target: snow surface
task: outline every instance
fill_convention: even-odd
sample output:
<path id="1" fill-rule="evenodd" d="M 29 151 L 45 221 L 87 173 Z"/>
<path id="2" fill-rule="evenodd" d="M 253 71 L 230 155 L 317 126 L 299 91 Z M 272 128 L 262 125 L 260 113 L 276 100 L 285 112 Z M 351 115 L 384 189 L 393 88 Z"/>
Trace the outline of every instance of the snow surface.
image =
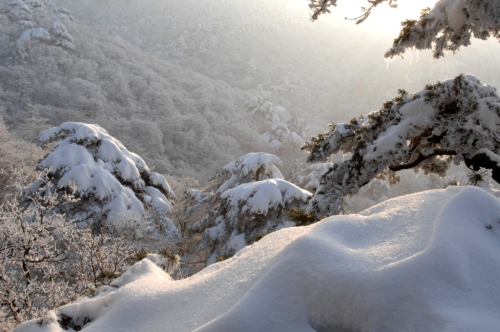
<path id="1" fill-rule="evenodd" d="M 190 278 L 174 281 L 150 260 L 144 260 L 136 264 L 123 276 L 113 283 L 120 288 L 108 287 L 93 298 L 84 298 L 48 313 L 42 322 L 35 320 L 20 325 L 15 331 L 63 331 L 56 321 L 63 313 L 79 323 L 86 317 L 92 321 L 82 329 L 90 331 L 244 331 L 340 331 L 498 331 L 500 320 L 498 309 L 500 302 L 500 201 L 480 188 L 451 186 L 444 190 L 436 190 L 401 197 L 384 202 L 357 215 L 331 217 L 311 226 L 285 229 L 272 233 L 256 243 L 239 251 L 233 258 L 212 265 Z"/>

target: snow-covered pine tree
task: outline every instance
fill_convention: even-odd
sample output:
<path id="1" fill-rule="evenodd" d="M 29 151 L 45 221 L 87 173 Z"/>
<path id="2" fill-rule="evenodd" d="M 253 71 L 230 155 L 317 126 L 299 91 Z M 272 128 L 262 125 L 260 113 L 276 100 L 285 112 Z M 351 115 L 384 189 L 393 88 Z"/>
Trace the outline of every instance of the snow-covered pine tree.
<path id="1" fill-rule="evenodd" d="M 289 221 L 288 212 L 292 209 L 303 209 L 312 194 L 282 179 L 268 179 L 260 181 L 242 184 L 226 191 L 220 196 L 221 202 L 217 208 L 210 211 L 201 222 L 194 225 L 190 230 L 202 232 L 203 238 L 198 250 L 205 253 L 204 257 L 209 257 L 207 263 L 210 264 L 219 259 L 224 259 L 232 256 L 242 248 L 257 241 L 264 236 L 272 232 L 285 227 L 294 226 L 294 223 Z"/>
<path id="2" fill-rule="evenodd" d="M 294 114 L 292 114 L 292 116 L 287 120 L 286 124 L 289 130 L 292 132 L 296 133 L 297 135 L 305 140 L 308 135 L 307 134 L 308 130 L 308 126 L 307 121 L 303 120 L 305 119 L 300 118 Z"/>
<path id="3" fill-rule="evenodd" d="M 283 176 L 276 165 L 282 165 L 282 161 L 275 155 L 259 152 L 261 153 L 250 153 L 243 156 L 225 166 L 216 172 L 215 176 L 211 179 L 210 184 L 206 190 L 188 189 L 184 197 L 184 205 L 187 206 L 183 213 L 183 221 L 181 225 L 182 229 L 186 228 L 187 224 L 192 223 L 193 216 L 201 216 L 195 228 L 190 230 L 199 231 L 205 227 L 199 221 L 215 207 L 219 205 L 221 201 L 221 195 L 226 191 L 242 184 L 273 178 L 283 179 Z"/>
<path id="4" fill-rule="evenodd" d="M 284 146 L 292 148 L 297 148 L 303 143 L 304 139 L 288 128 L 286 123 L 282 122 L 272 123 L 270 130 L 263 135 L 264 140 L 270 144 L 277 151 L 281 150 Z"/>
<path id="5" fill-rule="evenodd" d="M 54 41 L 54 45 L 59 46 L 67 50 L 71 50 L 74 51 L 76 46 L 75 46 L 73 38 L 69 33 L 65 25 L 58 21 L 55 21 L 50 28 L 49 31 L 53 37 Z"/>
<path id="6" fill-rule="evenodd" d="M 443 57 L 445 51 L 455 52 L 462 46 L 469 46 L 472 37 L 484 40 L 490 37 L 500 38 L 500 3 L 496 0 L 438 0 L 432 9 L 428 8 L 423 9 L 419 20 L 407 20 L 402 23 L 402 29 L 398 37 L 394 40 L 393 45 L 385 55 L 386 59 L 401 55 L 408 49 L 424 50 L 433 49 L 433 57 L 438 58 Z M 337 0 L 309 0 L 309 6 L 312 10 L 311 19 L 316 21 L 321 14 L 330 13 L 330 7 L 337 5 Z M 369 7 L 362 7 L 362 14 L 358 17 L 353 19 L 357 23 L 361 23 L 367 19 L 373 9 L 382 3 L 386 3 L 393 8 L 397 7 L 397 0 L 367 0 Z"/>
<path id="7" fill-rule="evenodd" d="M 240 185 L 241 184 L 272 178 L 283 179 L 283 176 L 276 165 L 283 165 L 282 161 L 275 155 L 261 152 L 257 153 L 250 153 L 243 156 L 225 166 L 217 172 L 211 181 L 209 191 L 219 196 L 225 191 Z"/>
<path id="8" fill-rule="evenodd" d="M 154 212 L 156 216 L 155 220 L 161 230 L 170 235 L 177 235 L 178 231 L 171 221 L 165 216 L 173 211 L 170 200 L 176 198 L 174 193 L 165 179 L 162 175 L 151 171 L 140 156 L 127 150 L 120 141 L 111 136 L 101 126 L 82 123 L 65 122 L 58 127 L 54 127 L 41 133 L 38 139 L 45 144 L 54 143 L 55 149 L 39 163 L 38 169 L 46 172 L 46 179 L 53 183 L 55 188 L 68 188 L 72 184 L 76 184 L 76 196 L 81 199 L 66 212 L 77 221 L 81 221 L 81 226 L 106 220 L 112 222 L 120 217 L 131 213 L 143 215 L 148 211 Z M 45 181 L 35 181 L 27 191 L 26 195 L 37 191 L 39 186 L 45 186 Z"/>
<path id="9" fill-rule="evenodd" d="M 189 227 L 189 231 L 202 234 L 203 238 L 199 248 L 199 253 L 205 260 L 211 257 L 210 262 L 214 262 L 217 257 L 229 257 L 246 245 L 252 243 L 267 234 L 287 225 L 288 210 L 303 206 L 311 194 L 284 180 L 281 172 L 277 169 L 276 164 L 283 164 L 277 156 L 265 153 L 251 153 L 241 157 L 222 168 L 214 177 L 210 186 L 206 191 L 188 190 L 186 197 L 190 197 L 191 205 L 186 209 L 186 213 L 191 214 L 196 210 L 205 209 L 204 218 Z"/>
<path id="10" fill-rule="evenodd" d="M 11 19 L 19 21 L 32 21 L 33 17 L 33 15 L 30 9 L 23 1 L 19 0 L 10 0 L 8 8 L 9 6 L 8 14 Z"/>
<path id="11" fill-rule="evenodd" d="M 280 117 L 279 117 L 275 108 L 272 103 L 262 96 L 257 96 L 250 100 L 247 105 L 246 108 L 249 110 L 250 114 L 266 120 L 272 123 L 276 123 L 280 122 Z"/>
<path id="12" fill-rule="evenodd" d="M 43 17 L 46 12 L 46 9 L 42 1 L 38 0 L 24 0 L 25 4 L 30 8 L 32 14 L 36 17 Z"/>
<path id="13" fill-rule="evenodd" d="M 500 123 L 500 99 L 495 88 L 481 82 L 473 76 L 461 75 L 453 79 L 426 86 L 424 90 L 411 95 L 400 89 L 399 96 L 384 104 L 381 110 L 358 118 L 353 118 L 349 123 L 337 124 L 330 124 L 330 130 L 320 135 L 301 147 L 309 153 L 309 161 L 324 161 L 329 156 L 338 152 L 351 153 L 352 157 L 348 160 L 334 164 L 323 176 L 309 207 L 319 216 L 339 214 L 342 198 L 346 195 L 354 195 L 362 187 L 378 176 L 410 168 L 444 176 L 452 161 L 457 164 L 464 160 L 467 166 L 476 169 L 481 167 L 492 169 L 492 177 L 500 183 L 500 156 L 496 154 L 500 146 L 500 138 L 497 127 Z M 388 174 L 388 178 L 395 178 Z"/>
<path id="14" fill-rule="evenodd" d="M 74 21 L 74 19 L 69 10 L 63 7 L 58 7 L 55 12 L 60 19 L 66 21 Z"/>

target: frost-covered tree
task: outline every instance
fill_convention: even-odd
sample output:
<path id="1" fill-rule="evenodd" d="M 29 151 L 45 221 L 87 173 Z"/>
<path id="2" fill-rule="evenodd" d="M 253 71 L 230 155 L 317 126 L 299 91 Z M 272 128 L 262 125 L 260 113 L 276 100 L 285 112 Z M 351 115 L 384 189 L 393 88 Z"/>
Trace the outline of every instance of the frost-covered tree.
<path id="1" fill-rule="evenodd" d="M 272 178 L 276 178 L 283 179 L 283 176 L 276 165 L 282 165 L 282 161 L 275 155 L 261 152 L 259 153 L 250 153 L 243 156 L 225 166 L 220 170 L 216 174 L 211 181 L 211 185 L 209 191 L 218 196 L 227 190 L 235 187 L 241 184 Z"/>
<path id="2" fill-rule="evenodd" d="M 4 205 L 0 211 L 0 309 L 5 315 L 5 319 L 0 324 L 11 328 L 25 320 L 43 315 L 45 311 L 68 300 L 73 293 L 67 281 L 61 280 L 57 266 L 63 263 L 67 258 L 66 252 L 77 237 L 76 231 L 70 225 L 61 214 L 53 213 L 55 206 L 61 202 L 56 199 L 58 193 L 45 194 L 40 191 L 36 195 L 26 209 L 21 207 L 15 199 L 10 204 Z M 64 201 L 72 201 L 71 195 L 63 195 Z"/>
<path id="3" fill-rule="evenodd" d="M 69 10 L 63 7 L 60 7 L 56 9 L 57 16 L 62 20 L 69 21 L 74 21 L 74 19 Z"/>
<path id="4" fill-rule="evenodd" d="M 32 14 L 36 17 L 43 17 L 46 12 L 46 9 L 42 1 L 38 0 L 24 0 L 25 4 L 30 8 Z"/>
<path id="5" fill-rule="evenodd" d="M 29 7 L 21 0 L 11 0 L 9 3 L 9 7 L 8 14 L 12 19 L 26 21 L 30 21 L 34 18 L 33 17 L 32 13 Z"/>
<path id="6" fill-rule="evenodd" d="M 143 215 L 149 210 L 154 212 L 157 216 L 156 220 L 159 228 L 170 234 L 176 234 L 177 230 L 173 224 L 166 216 L 174 210 L 170 201 L 176 196 L 163 176 L 150 170 L 143 160 L 136 154 L 128 151 L 121 142 L 108 134 L 106 130 L 97 125 L 81 123 L 66 122 L 58 127 L 54 127 L 41 133 L 38 139 L 44 144 L 55 144 L 55 149 L 39 163 L 38 169 L 46 172 L 46 178 L 58 188 L 67 188 L 72 184 L 76 185 L 76 195 L 81 199 L 67 212 L 77 221 L 81 221 L 81 225 L 92 224 L 106 219 L 111 223 L 122 216 L 131 213 Z M 35 193 L 39 186 L 45 186 L 45 181 L 35 181 L 27 192 L 28 198 L 31 191 Z"/>
<path id="7" fill-rule="evenodd" d="M 290 130 L 285 122 L 279 122 L 272 125 L 269 131 L 264 134 L 263 137 L 274 149 L 279 150 L 285 146 L 292 147 L 296 147 L 300 146 L 303 142 L 303 138 L 298 135 Z"/>
<path id="8" fill-rule="evenodd" d="M 402 54 L 408 49 L 426 50 L 433 49 L 435 58 L 443 57 L 446 50 L 454 52 L 462 46 L 469 46 L 473 37 L 484 40 L 490 37 L 500 39 L 500 3 L 496 0 L 438 0 L 432 9 L 428 8 L 423 9 L 419 20 L 407 20 L 402 23 L 402 30 L 385 56 L 391 58 Z M 337 0 L 310 0 L 309 5 L 313 12 L 311 18 L 314 22 L 322 14 L 331 12 L 329 8 L 337 5 Z M 381 4 L 386 3 L 393 8 L 397 8 L 396 0 L 367 0 L 369 6 L 363 9 L 362 15 L 353 19 L 360 23 L 368 18 L 373 8 Z"/>
<path id="9" fill-rule="evenodd" d="M 271 102 L 267 100 L 262 96 L 258 96 L 251 99 L 248 103 L 246 107 L 251 115 L 264 119 L 271 123 L 276 123 L 280 122 L 280 118 L 276 109 Z"/>
<path id="10" fill-rule="evenodd" d="M 426 86 L 423 91 L 410 95 L 401 89 L 399 96 L 384 104 L 381 110 L 358 118 L 353 118 L 349 123 L 331 124 L 329 131 L 322 134 L 302 147 L 310 153 L 308 161 L 324 161 L 329 156 L 338 152 L 351 153 L 351 159 L 334 164 L 323 176 L 310 205 L 311 209 L 318 215 L 339 214 L 343 196 L 356 194 L 360 188 L 369 183 L 374 178 L 384 174 L 394 179 L 393 173 L 405 169 L 423 170 L 426 174 L 433 173 L 444 176 L 452 161 L 457 164 L 464 161 L 467 166 L 477 170 L 481 167 L 491 169 L 493 179 L 500 183 L 500 156 L 496 153 L 500 147 L 500 138 L 498 128 L 500 124 L 500 98 L 494 88 L 481 82 L 473 76 L 461 75 L 453 79 Z"/>
<path id="11" fill-rule="evenodd" d="M 303 209 L 312 194 L 282 179 L 268 179 L 260 181 L 242 184 L 221 194 L 221 204 L 215 209 L 211 210 L 205 218 L 191 227 L 191 231 L 202 233 L 203 237 L 199 250 L 209 257 L 208 264 L 213 263 L 218 259 L 230 257 L 245 246 L 253 243 L 269 233 L 285 227 L 293 226 L 295 224 L 289 221 L 288 211 L 296 208 Z"/>
<path id="12" fill-rule="evenodd" d="M 298 116 L 294 114 L 287 120 L 286 124 L 289 130 L 295 133 L 299 136 L 304 139 L 308 136 L 308 126 L 307 122 L 303 119 L 298 117 Z"/>
<path id="13" fill-rule="evenodd" d="M 50 127 L 46 119 L 34 116 L 27 119 L 22 123 L 18 125 L 18 130 L 19 136 L 27 141 L 32 142 L 37 142 L 38 135 L 42 132 L 47 128 Z"/>
<path id="14" fill-rule="evenodd" d="M 209 186 L 204 190 L 200 190 L 191 188 L 186 191 L 183 202 L 186 207 L 183 212 L 181 227 L 183 235 L 190 219 L 198 217 L 200 218 L 194 221 L 199 221 L 214 208 L 220 204 L 222 194 L 226 191 L 245 183 L 249 183 L 272 178 L 283 179 L 283 176 L 276 165 L 282 165 L 282 161 L 275 155 L 259 152 L 261 153 L 250 153 L 243 156 L 225 166 L 217 172 L 210 182 Z"/>
<path id="15" fill-rule="evenodd" d="M 68 50 L 75 50 L 75 46 L 73 38 L 69 33 L 65 25 L 58 21 L 54 21 L 56 22 L 53 22 L 49 30 L 54 39 L 54 44 Z"/>
<path id="16" fill-rule="evenodd" d="M 17 325 L 27 320 L 42 316 L 50 309 L 73 300 L 84 293 L 93 292 L 100 286 L 107 283 L 111 279 L 120 275 L 129 260 L 130 250 L 124 247 L 124 241 L 118 237 L 112 237 L 104 233 L 96 234 L 88 229 L 77 229 L 73 221 L 60 212 L 61 205 L 71 205 L 78 200 L 73 194 L 77 187 L 72 186 L 66 190 L 59 191 L 53 188 L 51 183 L 46 183 L 45 187 L 40 187 L 37 192 L 32 194 L 28 202 L 20 205 L 17 194 L 0 207 L 0 332 L 10 331 Z M 15 183 L 20 184 L 26 181 L 19 177 Z M 20 187 L 16 186 L 16 193 L 20 194 Z"/>
<path id="17" fill-rule="evenodd" d="M 181 219 L 188 220 L 192 225 L 187 228 L 187 223 L 180 228 L 186 228 L 190 236 L 199 232 L 202 236 L 202 243 L 196 246 L 194 255 L 205 261 L 212 255 L 212 260 L 219 256 L 230 256 L 247 244 L 286 224 L 287 220 L 287 210 L 304 203 L 309 196 L 307 192 L 283 180 L 283 176 L 276 166 L 283 164 L 277 156 L 261 152 L 247 154 L 230 163 L 217 172 L 206 190 L 188 189 L 184 198 L 187 206 Z M 236 241 L 242 246 L 235 246 Z"/>

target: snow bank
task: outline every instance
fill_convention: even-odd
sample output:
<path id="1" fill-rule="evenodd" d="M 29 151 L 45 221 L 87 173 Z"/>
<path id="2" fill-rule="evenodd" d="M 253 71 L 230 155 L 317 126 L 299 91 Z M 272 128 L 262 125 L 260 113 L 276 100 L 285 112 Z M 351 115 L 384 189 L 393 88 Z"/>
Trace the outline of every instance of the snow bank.
<path id="1" fill-rule="evenodd" d="M 57 318 L 64 314 L 79 322 L 85 314 L 91 320 L 82 330 L 101 331 L 229 331 L 334 331 L 336 327 L 349 331 L 498 331 L 500 296 L 500 204 L 496 198 L 483 190 L 475 187 L 450 187 L 445 190 L 430 191 L 389 200 L 357 215 L 331 217 L 309 227 L 287 228 L 269 235 L 253 245 L 243 249 L 231 259 L 212 265 L 190 278 L 174 282 L 151 262 L 145 261 L 136 264 L 129 272 L 142 274 L 129 283 L 121 283 L 119 288 L 91 299 L 84 299 L 56 310 Z M 14 331 L 62 331 L 51 313 L 39 326 L 33 321 L 20 326 Z"/>

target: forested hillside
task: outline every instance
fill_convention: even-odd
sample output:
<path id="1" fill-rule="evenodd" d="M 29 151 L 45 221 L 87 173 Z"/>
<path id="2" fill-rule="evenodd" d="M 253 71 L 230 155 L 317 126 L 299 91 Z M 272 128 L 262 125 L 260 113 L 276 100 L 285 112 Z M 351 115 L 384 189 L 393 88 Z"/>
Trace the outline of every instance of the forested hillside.
<path id="1" fill-rule="evenodd" d="M 271 150 L 271 146 L 260 137 L 278 120 L 249 114 L 251 110 L 247 106 L 252 96 L 222 81 L 211 79 L 142 51 L 120 38 L 100 33 L 70 18 L 60 19 L 57 7 L 43 5 L 39 13 L 28 12 L 22 21 L 14 14 L 9 2 L 2 2 L 4 15 L 0 14 L 2 41 L 0 48 L 1 74 L 0 105 L 5 123 L 22 138 L 33 141 L 41 131 L 69 120 L 98 123 L 123 142 L 133 151 L 140 154 L 158 171 L 179 176 L 191 176 L 204 181 L 218 168 L 246 151 Z M 51 38 L 49 32 L 55 21 L 66 30 L 68 45 L 64 47 Z M 43 39 L 33 32 L 42 31 L 48 34 Z M 280 121 L 286 121 L 288 116 L 282 112 Z"/>
<path id="2" fill-rule="evenodd" d="M 142 155 L 157 171 L 179 176 L 190 176 L 204 183 L 218 168 L 248 152 L 265 151 L 278 154 L 284 161 L 284 175 L 288 177 L 305 166 L 305 156 L 296 149 L 313 134 L 324 129 L 329 120 L 342 121 L 378 108 L 380 104 L 393 97 L 399 87 L 414 91 L 427 83 L 468 71 L 495 85 L 499 81 L 490 65 L 484 66 L 481 60 L 489 54 L 493 42 L 486 42 L 458 53 L 453 61 L 442 60 L 438 63 L 424 55 L 387 64 L 380 55 L 390 46 L 391 35 L 363 28 L 336 34 L 330 32 L 347 28 L 340 23 L 326 22 L 311 24 L 307 21 L 307 10 L 293 2 L 252 0 L 243 2 L 213 1 L 92 1 L 59 0 L 54 2 L 34 1 L 40 5 L 28 9 L 27 17 L 16 17 L 9 1 L 3 1 L 1 57 L 1 108 L 5 123 L 22 138 L 34 141 L 42 130 L 68 120 L 98 123 L 120 140 L 131 150 Z M 50 39 L 56 20 L 67 31 L 70 45 Z M 40 28 L 50 34 L 44 37 L 32 33 Z M 276 10 L 284 5 L 287 10 Z"/>

